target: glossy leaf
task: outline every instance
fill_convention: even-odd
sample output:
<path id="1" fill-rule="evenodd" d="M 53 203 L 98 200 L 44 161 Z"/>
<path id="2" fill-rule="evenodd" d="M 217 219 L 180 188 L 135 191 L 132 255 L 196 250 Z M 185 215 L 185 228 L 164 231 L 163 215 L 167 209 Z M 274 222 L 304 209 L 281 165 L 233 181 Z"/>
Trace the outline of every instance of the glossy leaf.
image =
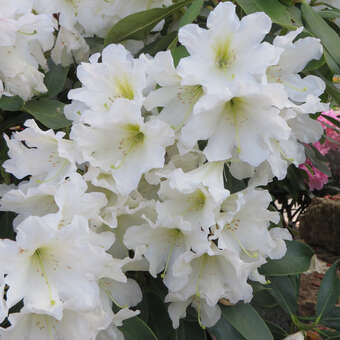
<path id="1" fill-rule="evenodd" d="M 23 99 L 18 96 L 11 96 L 13 97 L 7 96 L 2 96 L 0 99 L 0 109 L 4 111 L 20 111 L 24 103 Z"/>
<path id="2" fill-rule="evenodd" d="M 160 340 L 174 340 L 176 336 L 176 331 L 174 330 L 168 313 L 167 306 L 162 299 L 159 298 L 159 296 L 153 293 L 145 294 L 148 301 L 150 311 L 148 324 L 153 331 Z"/>
<path id="3" fill-rule="evenodd" d="M 338 66 L 340 63 L 340 38 L 338 35 L 317 12 L 306 3 L 301 3 L 301 9 L 304 21 L 306 22 L 309 31 L 314 35 L 319 38 Z"/>
<path id="4" fill-rule="evenodd" d="M 181 59 L 189 55 L 189 54 L 185 47 L 181 45 L 177 47 L 172 50 L 171 51 L 173 58 L 175 67 L 176 66 L 177 66 L 180 60 Z"/>
<path id="5" fill-rule="evenodd" d="M 192 4 L 190 5 L 184 14 L 181 18 L 179 23 L 179 27 L 192 23 L 198 16 L 200 13 L 203 6 L 204 2 L 203 0 L 193 0 Z"/>
<path id="6" fill-rule="evenodd" d="M 340 331 L 340 307 L 336 307 L 330 311 L 327 316 L 323 318 L 322 323 L 323 324 L 328 327 L 336 329 L 339 331 Z"/>
<path id="7" fill-rule="evenodd" d="M 171 42 L 176 38 L 177 38 L 177 32 L 172 32 L 167 35 L 161 37 L 143 48 L 138 54 L 146 53 L 152 55 L 150 56 L 155 56 L 157 52 L 166 50 Z"/>
<path id="8" fill-rule="evenodd" d="M 282 277 L 274 277 L 270 278 L 272 288 L 271 293 L 276 300 L 283 309 L 291 316 L 296 314 L 298 310 L 297 300 L 298 292 L 298 288 L 296 284 L 292 278 L 287 276 Z"/>
<path id="9" fill-rule="evenodd" d="M 46 99 L 48 98 L 41 98 L 43 99 L 31 101 L 25 104 L 24 110 L 32 115 L 36 119 L 47 127 L 54 129 L 58 129 L 66 127 L 71 125 L 71 122 L 65 118 L 63 111 L 64 107 L 63 103 L 56 100 Z"/>
<path id="10" fill-rule="evenodd" d="M 193 0 L 184 0 L 179 2 L 178 2 L 171 6 L 166 8 L 155 8 L 130 15 L 124 18 L 114 25 L 106 37 L 104 42 L 105 46 L 111 43 L 118 43 L 128 39 L 143 40 L 150 31 L 162 20 L 171 15 L 183 7 L 190 3 Z"/>
<path id="11" fill-rule="evenodd" d="M 208 329 L 209 334 L 213 335 L 216 340 L 226 340 L 224 339 L 233 340 L 245 340 L 245 339 L 236 329 L 232 327 L 230 323 L 222 316 L 220 320 L 218 321 L 216 325 Z"/>
<path id="12" fill-rule="evenodd" d="M 46 86 L 48 89 L 47 96 L 51 98 L 55 97 L 62 91 L 63 91 L 69 68 L 54 64 L 52 60 L 50 58 L 49 63 L 49 70 L 45 77 L 44 81 Z"/>
<path id="13" fill-rule="evenodd" d="M 134 317 L 123 322 L 123 326 L 119 328 L 120 330 L 124 335 L 125 340 L 155 340 L 159 339 L 157 337 L 151 329 L 143 320 L 138 317 Z"/>
<path id="14" fill-rule="evenodd" d="M 313 250 L 307 245 L 299 241 L 286 241 L 287 248 L 287 252 L 285 256 L 279 260 L 270 260 L 260 268 L 260 273 L 269 276 L 280 276 L 293 275 L 305 272 L 309 268 L 311 259 L 313 255 Z"/>
<path id="15" fill-rule="evenodd" d="M 290 29 L 296 29 L 296 20 L 293 19 L 287 7 L 281 3 L 277 0 L 237 0 L 237 2 L 247 14 L 255 12 L 265 12 L 272 20 L 275 23 Z"/>
<path id="16" fill-rule="evenodd" d="M 320 320 L 330 312 L 335 306 L 338 300 L 340 293 L 340 280 L 337 274 L 337 269 L 340 263 L 340 259 L 336 261 L 326 273 L 321 283 L 317 301 L 316 308 L 317 319 Z"/>
<path id="17" fill-rule="evenodd" d="M 197 322 L 190 322 L 185 321 L 181 322 L 180 326 L 176 331 L 176 338 L 173 340 L 207 340 L 207 338 L 206 331 L 201 328 Z"/>
<path id="18" fill-rule="evenodd" d="M 273 337 L 268 327 L 264 321 L 250 304 L 239 304 L 232 306 L 221 306 L 222 312 L 222 318 L 228 321 L 233 328 L 246 340 L 273 340 Z M 225 335 L 224 339 L 234 339 L 226 334 Z M 237 339 L 243 339 L 241 338 L 234 338 Z"/>

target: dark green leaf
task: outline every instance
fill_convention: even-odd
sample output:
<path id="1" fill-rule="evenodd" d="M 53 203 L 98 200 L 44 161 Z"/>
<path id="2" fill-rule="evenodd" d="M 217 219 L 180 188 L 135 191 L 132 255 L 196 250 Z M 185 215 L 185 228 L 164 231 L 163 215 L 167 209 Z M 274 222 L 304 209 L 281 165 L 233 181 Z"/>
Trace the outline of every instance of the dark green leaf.
<path id="1" fill-rule="evenodd" d="M 0 239 L 8 239 L 15 240 L 15 233 L 13 227 L 13 219 L 17 215 L 11 212 L 1 212 L 0 215 Z"/>
<path id="2" fill-rule="evenodd" d="M 224 182 L 225 188 L 229 190 L 231 194 L 238 192 L 246 188 L 247 186 L 247 181 L 245 180 L 240 180 L 233 177 L 227 165 L 225 165 L 224 168 L 224 174 L 223 172 L 224 178 Z"/>
<path id="3" fill-rule="evenodd" d="M 222 312 L 222 317 L 228 321 L 231 325 L 231 326 L 237 330 L 239 334 L 247 340 L 273 340 L 273 337 L 268 327 L 263 320 L 256 311 L 250 304 L 239 304 L 232 306 L 221 306 Z M 225 336 L 226 340 L 230 338 Z"/>
<path id="4" fill-rule="evenodd" d="M 35 100 L 31 101 L 25 104 L 24 110 L 32 115 L 36 119 L 47 127 L 54 129 L 58 129 L 66 127 L 71 125 L 71 122 L 66 119 L 63 112 L 65 104 L 56 100 L 46 99 L 48 98 L 41 98 L 43 99 Z"/>
<path id="5" fill-rule="evenodd" d="M 339 104 L 340 104 L 340 91 L 334 86 L 332 82 L 324 78 L 323 79 L 326 84 L 326 90 L 329 95 Z"/>
<path id="6" fill-rule="evenodd" d="M 124 321 L 123 326 L 119 328 L 122 333 L 124 334 L 125 340 L 153 340 L 158 339 L 154 333 L 146 323 L 138 317 L 135 317 Z"/>
<path id="7" fill-rule="evenodd" d="M 16 96 L 10 97 L 6 96 L 2 96 L 0 99 L 0 109 L 4 111 L 20 111 L 24 103 L 24 102 L 20 97 Z"/>
<path id="8" fill-rule="evenodd" d="M 339 297 L 340 293 L 340 281 L 337 275 L 337 268 L 340 263 L 340 259 L 336 261 L 326 273 L 321 283 L 320 289 L 318 295 L 317 303 L 316 308 L 317 320 L 320 320 L 328 314 L 334 307 Z"/>
<path id="9" fill-rule="evenodd" d="M 222 318 L 217 322 L 217 324 L 211 328 L 208 329 L 209 334 L 213 335 L 216 339 L 217 340 L 245 340 L 245 338 L 234 328 L 231 325 L 224 317 L 220 317 Z"/>
<path id="10" fill-rule="evenodd" d="M 150 44 L 144 47 L 138 54 L 144 53 L 148 53 L 152 56 L 154 56 L 157 52 L 166 50 L 171 42 L 176 38 L 177 38 L 177 30 L 176 32 L 172 32 L 165 36 L 162 36 Z"/>
<path id="11" fill-rule="evenodd" d="M 322 115 L 323 117 L 332 123 L 339 128 L 340 128 L 340 121 L 334 118 L 327 115 Z M 339 118 L 340 120 L 340 115 Z"/>
<path id="12" fill-rule="evenodd" d="M 327 158 L 320 153 L 314 146 L 310 145 L 306 145 L 305 147 L 305 151 L 307 158 L 311 160 L 312 164 L 319 170 L 325 174 L 330 177 L 331 176 L 331 172 L 329 167 Z"/>
<path id="13" fill-rule="evenodd" d="M 176 336 L 173 340 L 207 340 L 207 336 L 205 331 L 199 326 L 197 322 L 190 322 L 185 321 L 181 322 L 180 326 L 176 331 Z"/>
<path id="14" fill-rule="evenodd" d="M 237 0 L 237 2 L 247 14 L 255 12 L 264 12 L 271 18 L 273 22 L 287 28 L 292 29 L 296 28 L 295 21 L 288 10 L 288 8 L 277 0 Z"/>
<path id="15" fill-rule="evenodd" d="M 62 67 L 64 66 L 54 64 L 52 60 L 50 58 L 49 61 L 49 71 L 46 75 L 44 80 L 45 84 L 48 89 L 47 95 L 49 98 L 53 98 L 57 96 L 64 88 L 65 83 L 69 69 L 68 67 Z"/>
<path id="16" fill-rule="evenodd" d="M 166 304 L 156 294 L 150 293 L 146 293 L 146 297 L 148 300 L 150 313 L 149 314 L 149 320 L 148 324 L 160 340 L 174 340 L 176 336 L 176 332 L 173 328 L 172 323 L 169 317 Z"/>
<path id="17" fill-rule="evenodd" d="M 331 19 L 340 18 L 340 10 L 336 9 L 330 9 L 326 10 L 323 10 L 318 13 L 325 19 Z"/>
<path id="18" fill-rule="evenodd" d="M 181 45 L 177 47 L 172 50 L 171 51 L 173 58 L 175 67 L 176 66 L 177 66 L 180 60 L 181 59 L 188 56 L 189 54 L 185 47 Z"/>
<path id="19" fill-rule="evenodd" d="M 327 316 L 323 318 L 322 323 L 323 324 L 328 327 L 336 329 L 339 331 L 340 331 L 340 307 L 336 307 L 330 311 Z"/>
<path id="20" fill-rule="evenodd" d="M 287 253 L 282 259 L 278 260 L 270 260 L 260 268 L 260 273 L 269 276 L 282 276 L 299 274 L 304 272 L 309 269 L 311 258 L 313 255 L 313 250 L 307 245 L 299 241 L 286 241 L 287 249 Z"/>
<path id="21" fill-rule="evenodd" d="M 181 27 L 187 24 L 189 24 L 193 22 L 198 16 L 200 13 L 203 6 L 204 2 L 203 0 L 193 0 L 193 2 L 186 11 L 180 20 L 179 25 L 179 27 Z"/>
<path id="22" fill-rule="evenodd" d="M 296 314 L 298 310 L 297 299 L 297 295 L 298 295 L 296 283 L 291 278 L 287 276 L 281 277 L 274 277 L 270 278 L 272 288 L 271 293 L 276 300 L 283 309 L 291 316 Z"/>
<path id="23" fill-rule="evenodd" d="M 246 14 L 250 14 L 256 12 L 260 12 L 262 11 L 262 7 L 254 0 L 236 0 L 236 1 L 241 8 L 243 9 Z"/>
<path id="24" fill-rule="evenodd" d="M 105 39 L 105 46 L 111 43 L 118 43 L 128 39 L 143 40 L 152 29 L 162 20 L 171 15 L 177 11 L 191 2 L 193 0 L 184 0 L 179 2 L 178 2 L 171 6 L 166 8 L 155 8 L 130 15 L 124 18 L 114 25 L 107 35 Z"/>
<path id="25" fill-rule="evenodd" d="M 322 43 L 325 47 L 336 63 L 338 65 L 340 65 L 340 38 L 338 35 L 317 12 L 306 3 L 301 3 L 301 9 L 304 21 L 305 21 L 308 27 L 308 30 L 321 40 Z"/>
<path id="26" fill-rule="evenodd" d="M 340 68 L 338 64 L 337 64 L 333 58 L 328 52 L 327 50 L 324 50 L 324 57 L 327 64 L 330 70 L 333 74 L 339 74 L 340 72 Z"/>

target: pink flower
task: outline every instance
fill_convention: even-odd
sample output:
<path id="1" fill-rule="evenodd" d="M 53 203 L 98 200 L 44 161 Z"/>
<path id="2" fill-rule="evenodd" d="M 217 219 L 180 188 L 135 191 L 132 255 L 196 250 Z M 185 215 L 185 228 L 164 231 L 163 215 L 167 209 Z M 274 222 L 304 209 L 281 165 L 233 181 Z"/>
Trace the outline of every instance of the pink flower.
<path id="1" fill-rule="evenodd" d="M 317 142 L 313 144 L 319 151 L 323 155 L 327 154 L 330 150 L 335 150 L 340 151 L 340 133 L 338 133 L 336 129 L 340 130 L 337 126 L 325 118 L 321 115 L 318 118 L 318 119 L 324 128 L 326 136 L 330 139 L 326 139 L 324 143 Z M 339 121 L 340 123 L 340 116 L 339 112 L 336 112 L 332 110 L 331 110 L 327 112 L 323 112 L 322 114 L 333 118 Z"/>
<path id="2" fill-rule="evenodd" d="M 313 166 L 312 162 L 308 159 L 307 158 L 306 162 L 300 165 L 299 168 L 303 169 L 308 175 L 308 184 L 311 191 L 315 190 L 321 190 L 323 187 L 328 181 L 328 176 Z"/>

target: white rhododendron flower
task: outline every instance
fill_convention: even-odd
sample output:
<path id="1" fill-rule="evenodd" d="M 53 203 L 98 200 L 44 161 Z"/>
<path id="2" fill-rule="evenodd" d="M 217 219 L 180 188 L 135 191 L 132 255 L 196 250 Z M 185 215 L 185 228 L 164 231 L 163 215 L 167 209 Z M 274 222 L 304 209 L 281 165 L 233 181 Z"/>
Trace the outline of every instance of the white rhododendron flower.
<path id="1" fill-rule="evenodd" d="M 280 59 L 277 65 L 271 66 L 267 69 L 267 73 L 268 81 L 273 82 L 278 82 L 284 85 L 290 99 L 296 102 L 305 102 L 308 95 L 314 95 L 318 96 L 324 92 L 325 88 L 324 82 L 318 77 L 311 75 L 302 78 L 297 74 L 302 71 L 310 61 L 320 59 L 323 53 L 323 49 L 319 39 L 310 37 L 299 39 L 293 43 L 294 39 L 302 32 L 302 27 L 283 36 L 277 36 L 274 40 L 273 45 L 283 49 Z"/>
<path id="2" fill-rule="evenodd" d="M 194 24 L 187 25 L 179 31 L 179 40 L 188 50 L 191 56 L 181 59 L 179 66 L 179 72 L 183 79 L 182 85 L 204 85 L 209 93 L 232 97 L 238 92 L 240 86 L 257 84 L 256 78 L 265 74 L 267 67 L 276 64 L 281 50 L 266 42 L 262 41 L 271 28 L 271 19 L 263 13 L 256 13 L 246 16 L 240 21 L 235 12 L 235 5 L 230 2 L 218 3 L 216 8 L 210 14 L 207 20 L 207 31 Z"/>
<path id="3" fill-rule="evenodd" d="M 90 63 L 82 63 L 77 70 L 77 75 L 83 86 L 80 88 L 71 90 L 68 95 L 69 99 L 75 100 L 85 104 L 90 110 L 97 111 L 109 111 L 113 103 L 120 99 L 129 100 L 141 104 L 143 100 L 143 90 L 146 85 L 145 65 L 142 59 L 134 59 L 130 53 L 121 45 L 109 45 L 102 52 L 102 62 L 98 62 L 100 54 L 93 55 L 90 59 Z"/>
<path id="4" fill-rule="evenodd" d="M 52 48 L 54 43 L 54 37 L 53 33 L 56 27 L 56 23 L 54 17 L 43 14 L 39 15 L 32 14 L 31 9 L 24 13 L 8 11 L 9 13 L 2 9 L 0 15 L 0 81 L 4 90 L 0 92 L 0 98 L 2 93 L 10 96 L 17 95 L 21 97 L 25 100 L 31 99 L 35 94 L 47 92 L 47 89 L 44 83 L 44 75 L 39 69 L 40 66 L 47 71 L 47 65 L 44 53 Z M 9 5 L 5 4 L 0 7 L 6 7 Z"/>
<path id="5" fill-rule="evenodd" d="M 15 176 L 20 179 L 30 175 L 38 183 L 57 183 L 61 181 L 76 170 L 73 158 L 72 142 L 63 138 L 66 134 L 63 132 L 54 133 L 53 130 L 44 131 L 40 129 L 33 119 L 25 122 L 26 129 L 21 132 L 16 132 L 11 139 L 5 136 L 9 150 L 10 159 L 3 164 L 4 168 Z"/>
<path id="6" fill-rule="evenodd" d="M 29 217 L 18 226 L 16 241 L 5 240 L 1 242 L 1 258 L 6 258 L 4 254 L 11 254 L 11 260 L 2 265 L 1 273 L 6 274 L 5 281 L 9 288 L 7 295 L 7 304 L 12 307 L 22 299 L 28 308 L 35 308 L 59 319 L 61 318 L 64 307 L 73 308 L 80 310 L 86 310 L 97 306 L 99 294 L 97 280 L 108 275 L 123 281 L 127 279 L 119 270 L 112 270 L 116 264 L 106 252 L 103 243 L 99 244 L 96 234 L 90 231 L 84 218 L 76 217 L 71 224 L 59 229 L 52 216 L 44 217 Z M 113 244 L 113 234 L 106 234 L 107 241 L 106 250 Z M 83 296 L 82 290 L 86 290 L 87 294 Z M 86 258 L 82 254 L 87 254 Z"/>
<path id="7" fill-rule="evenodd" d="M 167 124 L 156 118 L 145 122 L 137 104 L 133 102 L 123 101 L 117 101 L 112 104 L 110 111 L 104 112 L 99 112 L 95 115 L 87 115 L 85 124 L 74 125 L 71 134 L 72 139 L 77 143 L 85 161 L 87 161 L 95 166 L 100 167 L 103 171 L 111 173 L 116 183 L 118 191 L 123 194 L 127 194 L 136 189 L 142 174 L 153 168 L 163 167 L 164 163 L 165 147 L 173 143 L 173 133 Z"/>
<path id="8" fill-rule="evenodd" d="M 8 147 L 8 159 L 3 162 L 5 184 L 0 184 L 0 212 L 11 212 L 6 218 L 13 219 L 11 239 L 0 239 L 0 340 L 124 340 L 125 328 L 134 323 L 124 321 L 140 315 L 143 320 L 149 312 L 142 295 L 160 295 L 167 308 L 173 327 L 182 329 L 189 309 L 194 308 L 200 327 L 213 327 L 221 317 L 220 301 L 228 304 L 249 303 L 254 296 L 252 280 L 259 284 L 269 284 L 260 267 L 268 261 L 282 259 L 292 238 L 288 229 L 278 227 L 280 220 L 279 212 L 271 210 L 272 197 L 268 191 L 257 187 L 271 182 L 273 178 L 284 179 L 291 164 L 297 166 L 306 160 L 304 144 L 318 142 L 324 130 L 313 114 L 327 110 L 329 106 L 320 100 L 326 86 L 318 76 L 305 74 L 309 61 L 321 59 L 323 52 L 320 40 L 310 37 L 298 39 L 303 27 L 279 36 L 269 17 L 263 12 L 238 17 L 233 2 L 222 1 L 212 10 L 204 4 L 195 24 L 183 25 L 178 19 L 188 4 L 170 0 L 16 0 L 10 1 L 0 0 L 0 102 L 1 111 L 12 105 L 13 96 L 19 96 L 25 101 L 65 104 L 64 113 L 70 124 L 55 131 L 45 129 L 48 119 L 37 124 L 32 118 L 5 132 L 4 139 Z M 129 15 L 151 9 L 151 14 L 162 13 L 163 20 L 148 22 L 142 39 L 140 31 L 132 32 L 118 44 L 110 44 L 108 33 L 115 24 Z M 46 109 L 41 114 L 53 120 L 63 116 L 57 111 L 55 116 Z M 234 187 L 234 179 L 244 179 L 242 189 Z M 129 17 L 113 29 L 124 30 Z M 165 51 L 156 52 L 163 43 L 172 47 Z M 167 15 L 163 7 L 175 5 Z M 19 112 L 30 107 L 25 102 Z M 47 92 L 42 99 L 34 96 Z M 48 65 L 53 65 L 47 78 Z M 178 52 L 187 52 L 181 59 Z M 37 119 L 41 112 L 32 112 Z M 131 17 L 137 22 L 142 16 Z"/>

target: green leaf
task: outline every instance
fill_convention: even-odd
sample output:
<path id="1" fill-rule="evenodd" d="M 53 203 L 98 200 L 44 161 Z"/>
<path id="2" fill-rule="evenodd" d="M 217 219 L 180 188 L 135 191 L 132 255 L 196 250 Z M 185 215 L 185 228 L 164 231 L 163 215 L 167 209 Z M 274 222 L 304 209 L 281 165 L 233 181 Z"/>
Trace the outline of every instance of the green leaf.
<path id="1" fill-rule="evenodd" d="M 340 38 L 338 35 L 317 12 L 306 3 L 302 3 L 301 6 L 302 16 L 308 27 L 308 30 L 321 40 L 322 43 L 325 47 L 336 63 L 338 65 L 340 65 Z"/>
<path id="2" fill-rule="evenodd" d="M 46 95 L 50 98 L 53 98 L 57 96 L 64 88 L 65 82 L 67 78 L 69 67 L 62 67 L 64 66 L 54 64 L 52 60 L 50 58 L 48 62 L 49 66 L 49 71 L 46 75 L 44 80 L 45 84 L 48 89 L 48 91 Z"/>
<path id="3" fill-rule="evenodd" d="M 320 289 L 318 295 L 316 307 L 317 320 L 319 321 L 331 311 L 335 306 L 339 297 L 340 293 L 340 281 L 337 275 L 337 268 L 340 263 L 340 259 L 334 263 L 326 273 L 321 283 Z"/>
<path id="4" fill-rule="evenodd" d="M 299 241 L 286 241 L 287 249 L 286 255 L 282 259 L 278 260 L 269 260 L 267 263 L 260 267 L 260 273 L 269 276 L 282 276 L 299 274 L 304 272 L 308 270 L 310 265 L 311 258 L 313 255 L 313 250 L 307 245 Z"/>
<path id="5" fill-rule="evenodd" d="M 200 13 L 203 6 L 204 2 L 203 0 L 193 0 L 193 2 L 189 7 L 181 18 L 179 22 L 179 28 L 191 23 L 197 18 Z"/>
<path id="6" fill-rule="evenodd" d="M 289 29 L 295 29 L 296 27 L 295 21 L 292 17 L 286 6 L 281 3 L 277 0 L 236 0 L 243 10 L 248 14 L 255 12 L 264 12 L 271 18 L 273 22 Z"/>
<path id="7" fill-rule="evenodd" d="M 165 36 L 162 36 L 153 42 L 146 46 L 141 50 L 137 54 L 147 53 L 151 55 L 152 56 L 156 55 L 157 52 L 166 50 L 171 42 L 176 38 L 177 38 L 177 31 L 173 32 L 172 32 Z"/>
<path id="8" fill-rule="evenodd" d="M 319 12 L 320 16 L 324 18 L 325 19 L 333 19 L 340 18 L 340 10 L 336 9 L 330 9 L 326 10 L 322 10 Z"/>
<path id="9" fill-rule="evenodd" d="M 178 2 L 171 6 L 166 8 L 155 8 L 130 15 L 124 18 L 114 25 L 111 29 L 106 37 L 104 42 L 105 46 L 111 43 L 118 43 L 128 39 L 143 40 L 152 29 L 162 20 L 171 15 L 183 7 L 190 3 L 193 0 L 184 0 Z"/>
<path id="10" fill-rule="evenodd" d="M 133 317 L 135 318 L 128 319 L 124 321 L 123 326 L 119 328 L 122 333 L 124 334 L 125 340 L 156 340 L 158 339 L 154 333 L 146 323 L 138 317 Z"/>
<path id="11" fill-rule="evenodd" d="M 180 60 L 181 59 L 185 57 L 189 56 L 189 54 L 185 47 L 181 45 L 171 50 L 171 51 L 173 58 L 175 67 L 177 66 Z"/>
<path id="12" fill-rule="evenodd" d="M 150 293 L 145 294 L 148 300 L 150 313 L 149 314 L 149 320 L 148 324 L 154 332 L 159 339 L 164 340 L 174 340 L 176 336 L 176 332 L 173 328 L 172 323 L 169 316 L 166 304 L 156 294 L 148 292 Z"/>
<path id="13" fill-rule="evenodd" d="M 340 331 L 340 307 L 336 307 L 330 311 L 327 316 L 323 318 L 322 323 L 324 325 L 337 330 Z"/>
<path id="14" fill-rule="evenodd" d="M 322 114 L 323 117 L 332 123 L 339 128 L 340 128 L 340 121 L 334 118 L 327 115 L 324 115 Z M 340 117 L 339 118 L 340 120 Z"/>
<path id="15" fill-rule="evenodd" d="M 297 300 L 298 290 L 296 284 L 292 278 L 287 276 L 282 277 L 274 277 L 270 278 L 272 288 L 271 293 L 276 300 L 279 304 L 288 314 L 292 316 L 296 314 L 298 310 Z"/>
<path id="16" fill-rule="evenodd" d="M 239 304 L 232 306 L 221 306 L 222 312 L 222 317 L 229 322 L 231 326 L 237 330 L 237 332 L 247 340 L 274 340 L 272 335 L 268 327 L 264 321 L 250 304 Z M 223 339 L 233 339 L 225 336 Z"/>
<path id="17" fill-rule="evenodd" d="M 173 340 L 207 340 L 207 336 L 205 331 L 199 326 L 197 322 L 190 322 L 185 321 L 181 322 L 180 326 L 176 331 L 176 336 Z"/>
<path id="18" fill-rule="evenodd" d="M 236 329 L 232 327 L 230 323 L 222 316 L 220 320 L 218 321 L 216 325 L 208 329 L 208 333 L 214 336 L 216 340 L 227 340 L 225 339 L 232 340 L 245 340 L 245 339 Z"/>
<path id="19" fill-rule="evenodd" d="M 0 109 L 4 111 L 19 111 L 21 110 L 24 103 L 23 99 L 22 99 L 18 96 L 9 97 L 7 96 L 2 96 L 0 99 Z"/>
<path id="20" fill-rule="evenodd" d="M 337 64 L 333 58 L 328 52 L 325 48 L 324 53 L 324 57 L 327 64 L 330 70 L 333 74 L 339 74 L 340 72 L 340 68 L 338 64 Z"/>
<path id="21" fill-rule="evenodd" d="M 334 86 L 332 82 L 324 78 L 323 79 L 326 84 L 326 90 L 329 95 L 340 105 L 340 91 Z"/>
<path id="22" fill-rule="evenodd" d="M 311 160 L 312 164 L 319 170 L 328 176 L 331 177 L 331 171 L 329 167 L 327 158 L 318 151 L 314 146 L 310 145 L 305 145 L 305 151 L 307 158 Z"/>
<path id="23" fill-rule="evenodd" d="M 15 240 L 15 233 L 13 227 L 13 220 L 16 215 L 15 213 L 9 212 L 1 212 L 0 215 L 0 239 L 8 239 Z"/>
<path id="24" fill-rule="evenodd" d="M 48 98 L 44 98 L 37 100 L 33 100 L 25 104 L 24 110 L 32 115 L 36 119 L 47 127 L 54 129 L 58 129 L 66 127 L 71 125 L 70 121 L 66 119 L 63 112 L 65 104 L 56 100 L 46 99 Z"/>

